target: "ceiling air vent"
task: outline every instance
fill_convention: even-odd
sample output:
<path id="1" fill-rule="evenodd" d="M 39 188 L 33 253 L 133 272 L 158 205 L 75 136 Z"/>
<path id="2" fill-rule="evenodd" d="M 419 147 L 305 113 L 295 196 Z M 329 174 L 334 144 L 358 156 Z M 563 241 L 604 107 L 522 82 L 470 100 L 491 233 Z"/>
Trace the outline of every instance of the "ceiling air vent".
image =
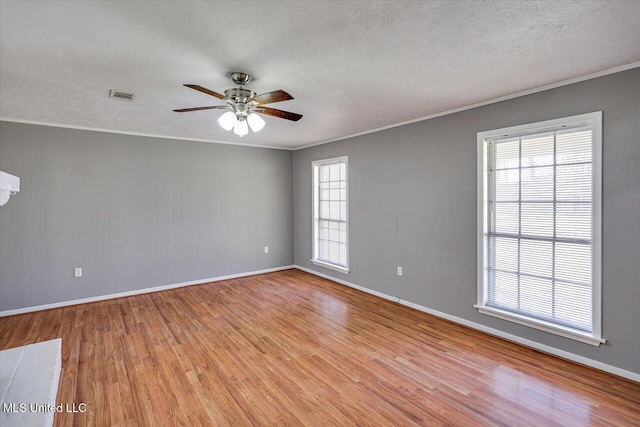
<path id="1" fill-rule="evenodd" d="M 115 90 L 110 90 L 109 93 L 109 97 L 112 98 L 127 101 L 132 101 L 134 95 L 133 94 Z"/>

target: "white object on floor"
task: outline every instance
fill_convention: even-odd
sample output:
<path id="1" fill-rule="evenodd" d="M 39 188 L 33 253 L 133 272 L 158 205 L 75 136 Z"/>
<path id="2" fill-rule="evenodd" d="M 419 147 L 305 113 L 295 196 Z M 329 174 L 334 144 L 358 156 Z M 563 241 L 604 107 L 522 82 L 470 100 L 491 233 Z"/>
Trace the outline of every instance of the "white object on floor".
<path id="1" fill-rule="evenodd" d="M 61 370 L 61 357 L 62 339 L 56 339 L 0 351 L 0 423 L 1 427 L 24 426 L 52 426 L 54 420 L 56 399 Z"/>

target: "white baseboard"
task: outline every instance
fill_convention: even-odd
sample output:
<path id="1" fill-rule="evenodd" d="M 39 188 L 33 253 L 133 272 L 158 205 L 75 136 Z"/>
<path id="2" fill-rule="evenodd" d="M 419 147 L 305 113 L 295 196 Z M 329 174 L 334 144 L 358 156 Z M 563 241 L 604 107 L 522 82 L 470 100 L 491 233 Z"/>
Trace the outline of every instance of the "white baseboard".
<path id="1" fill-rule="evenodd" d="M 339 279 L 329 275 L 318 272 L 314 270 L 303 267 L 302 266 L 294 265 L 293 267 L 300 270 L 322 277 L 341 284 L 357 289 L 363 292 L 371 294 L 379 297 L 385 299 L 395 302 L 399 302 L 399 298 L 392 296 L 364 287 Z"/>
<path id="2" fill-rule="evenodd" d="M 633 381 L 640 382 L 640 374 L 610 365 L 573 353 L 559 349 L 511 334 L 471 321 L 423 306 L 392 296 L 351 283 L 316 271 L 302 266 L 294 265 L 295 268 L 362 291 L 415 309 L 495 336 L 510 341 L 581 364 L 629 379 Z"/>
<path id="3" fill-rule="evenodd" d="M 177 288 L 231 279 L 261 274 L 296 268 L 292 265 L 284 266 L 254 271 L 192 281 L 141 289 L 80 299 L 65 301 L 42 305 L 2 311 L 0 311 L 0 317 L 8 316 L 62 307 L 99 301 L 130 296 L 155 292 Z"/>

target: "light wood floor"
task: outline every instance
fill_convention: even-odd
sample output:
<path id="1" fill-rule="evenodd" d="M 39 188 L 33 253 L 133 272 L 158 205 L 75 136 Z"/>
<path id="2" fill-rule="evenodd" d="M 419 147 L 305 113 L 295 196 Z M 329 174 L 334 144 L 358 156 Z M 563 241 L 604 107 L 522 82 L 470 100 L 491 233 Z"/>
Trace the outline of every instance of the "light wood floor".
<path id="1" fill-rule="evenodd" d="M 0 318 L 0 350 L 59 337 L 63 338 L 63 369 L 57 403 L 86 403 L 88 412 L 56 414 L 55 425 L 142 426 L 177 425 L 456 425 L 567 426 L 606 425 L 619 426 L 640 425 L 640 384 L 549 356 L 296 270 L 286 271 L 77 306 Z"/>

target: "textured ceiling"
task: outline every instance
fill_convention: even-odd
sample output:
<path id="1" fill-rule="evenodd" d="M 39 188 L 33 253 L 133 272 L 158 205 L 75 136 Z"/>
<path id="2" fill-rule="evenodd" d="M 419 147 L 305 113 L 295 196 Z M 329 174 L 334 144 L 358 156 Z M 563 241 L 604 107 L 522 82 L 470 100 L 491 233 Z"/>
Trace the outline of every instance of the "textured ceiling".
<path id="1" fill-rule="evenodd" d="M 0 2 L 0 117 L 9 120 L 22 120 L 136 133 L 287 148 L 294 148 L 333 140 L 640 61 L 640 1 L 379 1 L 274 1 L 156 2 L 4 1 Z M 219 100 L 181 86 L 185 83 L 199 84 L 220 93 L 233 85 L 227 74 L 233 70 L 248 71 L 256 76 L 249 87 L 259 93 L 283 88 L 296 98 L 271 106 L 305 115 L 299 123 L 268 117 L 263 131 L 240 138 L 221 129 L 215 121 L 221 112 L 205 111 L 179 114 L 171 111 L 176 108 L 220 104 Z M 133 92 L 136 98 L 131 103 L 106 98 L 110 88 Z"/>

